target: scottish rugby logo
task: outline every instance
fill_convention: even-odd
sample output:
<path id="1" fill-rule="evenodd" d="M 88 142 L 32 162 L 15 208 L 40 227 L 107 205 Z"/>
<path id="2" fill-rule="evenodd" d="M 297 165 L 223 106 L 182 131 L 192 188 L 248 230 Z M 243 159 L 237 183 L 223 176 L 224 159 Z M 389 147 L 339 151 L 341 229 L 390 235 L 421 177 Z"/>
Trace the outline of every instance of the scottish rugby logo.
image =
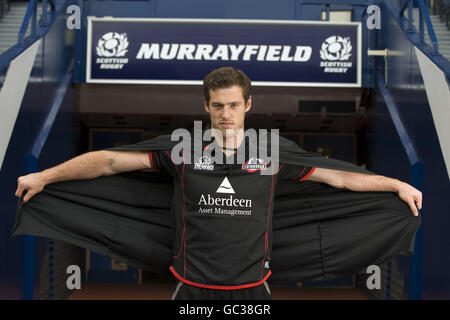
<path id="1" fill-rule="evenodd" d="M 340 36 L 331 36 L 326 39 L 322 44 L 320 52 L 321 59 L 325 60 L 334 61 L 339 60 L 341 61 L 349 59 L 351 55 L 352 47 L 349 37 L 344 38 Z"/>
<path id="2" fill-rule="evenodd" d="M 96 51 L 97 56 L 103 58 L 97 58 L 96 63 L 100 64 L 100 69 L 122 69 L 125 64 L 128 63 L 128 58 L 119 58 L 124 57 L 128 50 L 128 45 L 129 45 L 126 33 L 108 32 L 102 36 L 99 40 L 97 44 Z"/>
<path id="3" fill-rule="evenodd" d="M 121 57 L 125 55 L 127 51 L 128 46 L 128 42 L 127 37 L 125 33 L 120 34 L 116 32 L 110 32 L 103 35 L 99 40 L 96 49 L 97 55 L 101 57 Z"/>
<path id="4" fill-rule="evenodd" d="M 324 72 L 331 73 L 346 73 L 349 68 L 352 67 L 352 62 L 348 62 L 351 56 L 352 48 L 351 42 L 349 37 L 343 37 L 334 35 L 329 37 L 322 43 L 320 51 L 320 56 L 322 60 L 319 66 L 324 67 Z"/>

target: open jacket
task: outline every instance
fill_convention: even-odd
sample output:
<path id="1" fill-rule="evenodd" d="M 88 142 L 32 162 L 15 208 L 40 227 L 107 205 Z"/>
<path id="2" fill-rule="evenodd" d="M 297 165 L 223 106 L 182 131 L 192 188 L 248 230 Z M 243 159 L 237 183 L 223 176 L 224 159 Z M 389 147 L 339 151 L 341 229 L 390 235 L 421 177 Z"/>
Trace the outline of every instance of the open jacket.
<path id="1" fill-rule="evenodd" d="M 360 192 L 332 187 L 326 184 L 310 181 L 287 181 L 280 181 L 275 196 L 273 218 L 272 279 L 279 281 L 308 281 L 332 279 L 366 272 L 366 267 L 373 264 L 381 264 L 398 254 L 413 255 L 415 235 L 421 223 L 421 217 L 413 215 L 408 205 L 393 192 Z M 46 237 L 67 242 L 122 261 L 130 265 L 154 272 L 168 272 L 172 257 L 171 221 L 170 217 L 173 188 L 172 177 L 164 172 L 153 172 L 133 171 L 87 180 L 65 181 L 48 185 L 25 204 L 19 198 L 16 215 L 16 221 L 10 237 L 25 234 Z M 371 174 L 375 173 L 348 162 L 322 156 L 302 149 L 293 141 L 280 137 L 279 144 L 279 162 L 283 163 Z M 171 150 L 177 142 L 171 140 L 171 135 L 164 135 L 134 144 L 108 149 L 113 150 Z"/>

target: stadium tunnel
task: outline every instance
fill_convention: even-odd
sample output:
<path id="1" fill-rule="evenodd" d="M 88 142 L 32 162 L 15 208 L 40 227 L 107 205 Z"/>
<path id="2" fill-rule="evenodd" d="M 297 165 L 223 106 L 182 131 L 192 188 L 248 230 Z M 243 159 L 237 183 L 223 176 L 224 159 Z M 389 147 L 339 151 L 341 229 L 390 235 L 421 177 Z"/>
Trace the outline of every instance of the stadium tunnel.
<path id="1" fill-rule="evenodd" d="M 229 1 L 220 5 L 206 1 L 188 1 L 182 5 L 176 1 L 55 1 L 9 1 L 0 20 L 0 32 L 11 32 L 13 41 L 0 44 L 0 103 L 5 115 L 2 120 L 0 191 L 2 223 L 0 261 L 5 261 L 0 276 L 0 298 L 29 299 L 125 298 L 167 299 L 175 282 L 170 274 L 157 275 L 88 250 L 55 240 L 29 236 L 8 240 L 15 218 L 17 177 L 53 166 L 82 153 L 141 141 L 182 128 L 191 129 L 195 120 L 209 123 L 209 117 L 203 108 L 201 80 L 208 70 L 228 64 L 240 68 L 256 81 L 252 89 L 252 108 L 246 117 L 246 128 L 279 129 L 281 135 L 294 141 L 303 149 L 357 164 L 375 172 L 410 183 L 424 193 L 424 225 L 417 234 L 413 257 L 398 256 L 382 265 L 382 289 L 369 291 L 365 285 L 367 276 L 362 274 L 326 281 L 287 283 L 274 283 L 274 299 L 405 299 L 450 298 L 449 257 L 436 249 L 450 240 L 446 231 L 450 218 L 445 214 L 450 208 L 449 189 L 450 133 L 444 124 L 448 116 L 450 62 L 446 45 L 450 43 L 450 30 L 441 27 L 440 12 L 449 6 L 445 1 L 366 1 L 362 0 L 268 1 Z M 153 60 L 138 61 L 123 75 L 114 71 L 126 70 L 132 59 L 126 53 L 95 60 L 102 56 L 101 47 L 113 36 L 115 49 L 138 52 L 132 43 L 150 41 L 165 43 L 216 43 L 206 31 L 188 33 L 190 25 L 197 22 L 218 24 L 218 38 L 221 28 L 244 24 L 250 35 L 258 31 L 266 50 L 270 51 L 270 40 L 294 46 L 296 27 L 319 28 L 318 34 L 328 34 L 334 37 L 315 40 L 310 60 L 332 61 L 333 43 L 337 44 L 343 61 L 354 61 L 348 72 L 355 73 L 347 78 L 341 65 L 327 73 L 319 64 L 292 71 L 288 62 L 278 72 L 273 62 L 264 67 L 268 55 L 250 51 L 248 60 L 212 60 L 213 51 L 204 52 L 189 65 L 189 61 L 163 60 L 152 50 L 155 74 L 144 78 L 145 64 Z M 136 20 L 155 26 L 155 34 L 139 40 L 128 31 L 128 40 L 115 35 L 111 26 Z M 68 265 L 80 265 L 85 290 L 71 291 L 66 285 Z M 336 35 L 340 27 L 353 28 L 352 46 L 340 40 Z M 122 296 L 113 296 L 103 284 L 125 285 Z M 368 27 L 375 9 L 367 10 L 370 5 L 378 7 L 380 27 Z M 267 30 L 272 28 L 287 29 L 279 41 Z M 167 17 L 186 27 L 180 35 L 175 32 Z M 278 57 L 295 60 L 294 52 L 283 54 L 278 50 Z M 252 58 L 260 63 L 252 65 Z M 350 53 L 351 59 L 342 57 Z"/>

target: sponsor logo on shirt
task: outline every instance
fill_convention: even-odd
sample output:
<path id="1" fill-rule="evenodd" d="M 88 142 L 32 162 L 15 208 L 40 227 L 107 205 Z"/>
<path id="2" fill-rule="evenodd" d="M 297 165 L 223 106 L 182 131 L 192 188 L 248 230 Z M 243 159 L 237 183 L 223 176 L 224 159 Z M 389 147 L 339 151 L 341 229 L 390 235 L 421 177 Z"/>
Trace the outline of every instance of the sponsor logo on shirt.
<path id="1" fill-rule="evenodd" d="M 207 156 L 202 156 L 204 157 L 200 157 L 198 161 L 194 164 L 194 170 L 207 170 L 211 171 L 214 170 L 214 165 L 210 163 L 213 162 L 210 160 L 212 159 Z"/>
<path id="2" fill-rule="evenodd" d="M 235 192 L 228 178 L 225 177 L 215 193 L 222 193 L 229 194 L 229 196 L 223 197 L 215 197 L 209 193 L 205 195 L 203 194 L 201 195 L 198 203 L 199 207 L 198 212 L 204 214 L 211 214 L 230 215 L 232 216 L 237 215 L 246 216 L 250 216 L 252 211 L 250 210 L 243 210 L 243 208 L 252 208 L 252 199 L 239 199 L 232 195 L 236 193 Z"/>
<path id="3" fill-rule="evenodd" d="M 242 165 L 242 169 L 245 170 L 247 170 L 249 172 L 254 172 L 259 170 L 263 170 L 267 169 L 267 165 L 263 159 L 257 158 L 250 158 L 246 163 Z"/>
<path id="4" fill-rule="evenodd" d="M 217 190 L 216 193 L 230 193 L 234 194 L 235 193 L 233 188 L 230 183 L 227 177 L 226 176 Z"/>

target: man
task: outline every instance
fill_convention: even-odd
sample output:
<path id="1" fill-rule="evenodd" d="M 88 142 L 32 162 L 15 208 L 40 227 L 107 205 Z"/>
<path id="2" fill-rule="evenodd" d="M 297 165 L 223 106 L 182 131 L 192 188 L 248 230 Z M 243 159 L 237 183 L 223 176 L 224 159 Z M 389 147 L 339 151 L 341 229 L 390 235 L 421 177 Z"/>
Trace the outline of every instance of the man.
<path id="1" fill-rule="evenodd" d="M 266 281 L 271 273 L 270 268 L 272 241 L 272 219 L 274 191 L 280 179 L 309 180 L 355 191 L 395 191 L 401 199 L 407 203 L 415 217 L 422 206 L 422 195 L 420 191 L 401 181 L 382 176 L 311 167 L 280 164 L 276 171 L 273 167 L 263 170 L 274 170 L 271 175 L 262 175 L 256 170 L 246 170 L 242 164 L 236 164 L 234 158 L 240 151 L 247 152 L 249 147 L 244 137 L 244 125 L 245 115 L 251 108 L 252 104 L 250 80 L 242 71 L 229 67 L 214 70 L 204 78 L 204 109 L 209 112 L 214 143 L 223 150 L 222 163 L 215 163 L 205 166 L 199 165 L 200 159 L 192 158 L 194 163 L 175 164 L 168 150 L 144 152 L 103 150 L 84 154 L 52 168 L 18 178 L 16 196 L 20 198 L 25 190 L 24 203 L 41 191 L 47 184 L 68 180 L 92 179 L 104 175 L 113 175 L 121 172 L 148 169 L 168 171 L 174 177 L 173 240 L 173 262 L 170 269 L 179 282 L 171 299 L 270 299 L 270 291 Z M 204 144 L 203 148 L 206 152 L 209 146 Z"/>

